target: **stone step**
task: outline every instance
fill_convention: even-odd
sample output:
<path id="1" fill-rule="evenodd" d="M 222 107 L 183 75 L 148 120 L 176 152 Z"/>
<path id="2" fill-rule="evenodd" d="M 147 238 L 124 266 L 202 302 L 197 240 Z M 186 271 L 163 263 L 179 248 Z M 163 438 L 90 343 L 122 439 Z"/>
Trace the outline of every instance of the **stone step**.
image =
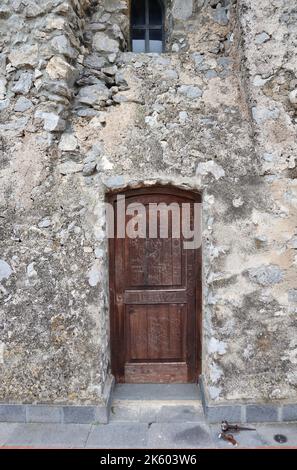
<path id="1" fill-rule="evenodd" d="M 152 384 L 146 385 L 118 385 L 115 389 L 112 402 L 110 416 L 110 421 L 132 421 L 148 423 L 193 422 L 204 422 L 204 415 L 198 387 L 191 384 L 166 385 Z"/>

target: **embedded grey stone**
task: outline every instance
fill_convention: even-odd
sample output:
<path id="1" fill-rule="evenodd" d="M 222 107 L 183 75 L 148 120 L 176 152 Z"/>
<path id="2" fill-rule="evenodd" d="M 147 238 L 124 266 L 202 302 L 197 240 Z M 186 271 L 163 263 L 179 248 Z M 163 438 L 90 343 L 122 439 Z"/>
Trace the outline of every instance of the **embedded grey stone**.
<path id="1" fill-rule="evenodd" d="M 63 151 L 74 151 L 77 147 L 78 144 L 77 139 L 75 136 L 75 135 L 69 133 L 66 133 L 62 134 L 59 145 L 59 149 Z"/>
<path id="2" fill-rule="evenodd" d="M 73 58 L 77 57 L 78 54 L 76 50 L 72 47 L 68 38 L 64 35 L 61 35 L 54 37 L 51 42 L 51 45 L 54 51 L 60 54 L 64 54 L 66 57 Z"/>
<path id="3" fill-rule="evenodd" d="M 275 108 L 271 109 L 263 107 L 254 107 L 253 106 L 252 111 L 253 118 L 257 124 L 261 124 L 267 120 L 273 119 L 273 120 L 278 118 L 280 113 L 279 109 Z"/>
<path id="4" fill-rule="evenodd" d="M 256 75 L 254 78 L 253 83 L 253 85 L 257 87 L 261 87 L 265 85 L 270 79 L 270 77 L 265 79 L 260 75 Z"/>
<path id="5" fill-rule="evenodd" d="M 11 15 L 11 11 L 7 5 L 0 5 L 0 19 L 6 19 Z"/>
<path id="6" fill-rule="evenodd" d="M 72 161 L 68 161 L 59 165 L 59 172 L 63 175 L 73 174 L 81 172 L 83 168 L 83 165 L 79 163 L 76 163 Z"/>
<path id="7" fill-rule="evenodd" d="M 297 289 L 291 289 L 290 291 L 289 289 L 288 295 L 288 299 L 290 303 L 297 303 Z"/>
<path id="8" fill-rule="evenodd" d="M 12 91 L 17 94 L 27 94 L 30 90 L 32 86 L 33 81 L 33 77 L 32 73 L 28 72 L 25 72 L 21 74 L 19 79 L 16 83 L 12 88 Z"/>
<path id="9" fill-rule="evenodd" d="M 27 267 L 27 275 L 30 279 L 31 278 L 37 277 L 38 274 L 34 267 L 35 263 L 36 262 L 34 262 L 30 263 Z"/>
<path id="10" fill-rule="evenodd" d="M 7 58 L 6 54 L 5 54 L 1 52 L 0 53 L 0 76 L 4 76 L 6 72 L 6 66 Z"/>
<path id="11" fill-rule="evenodd" d="M 89 55 L 84 59 L 84 65 L 93 69 L 97 70 L 101 70 L 101 69 L 106 63 L 106 59 L 99 54 L 93 53 Z"/>
<path id="12" fill-rule="evenodd" d="M 95 287 L 99 283 L 102 278 L 102 272 L 100 260 L 96 259 L 87 274 L 89 284 L 91 287 Z"/>
<path id="13" fill-rule="evenodd" d="M 252 268 L 248 270 L 248 274 L 251 281 L 255 283 L 259 284 L 263 286 L 267 286 L 276 284 L 280 283 L 283 279 L 283 273 L 281 269 L 277 266 L 273 265 L 263 265 L 256 268 Z"/>
<path id="14" fill-rule="evenodd" d="M 2 111 L 8 108 L 10 104 L 10 100 L 8 99 L 4 99 L 6 100 L 0 100 L 0 111 Z"/>
<path id="15" fill-rule="evenodd" d="M 17 112 L 24 112 L 30 109 L 33 105 L 32 101 L 24 97 L 20 97 L 17 101 L 14 107 L 14 110 Z"/>
<path id="16" fill-rule="evenodd" d="M 98 247 L 96 247 L 94 251 L 95 257 L 97 259 L 101 259 L 101 261 L 104 257 L 105 253 L 103 249 Z"/>
<path id="17" fill-rule="evenodd" d="M 87 154 L 85 161 L 86 162 L 91 161 L 95 161 L 102 153 L 103 149 L 101 144 L 97 142 L 98 143 L 93 144 L 92 148 L 91 149 Z"/>
<path id="18" fill-rule="evenodd" d="M 189 117 L 187 112 L 185 111 L 181 111 L 179 114 L 179 120 L 181 124 L 185 124 L 188 121 Z"/>
<path id="19" fill-rule="evenodd" d="M 31 0 L 29 0 L 29 1 L 25 10 L 26 17 L 30 18 L 34 18 L 44 13 L 44 9 L 41 8 L 35 1 Z"/>
<path id="20" fill-rule="evenodd" d="M 116 75 L 118 68 L 117 70 L 117 66 L 113 65 L 112 66 L 104 67 L 101 71 L 105 74 L 109 76 L 115 76 L 115 73 Z"/>
<path id="21" fill-rule="evenodd" d="M 122 0 L 107 0 L 109 1 L 105 2 L 105 10 L 110 13 L 122 11 L 125 11 L 127 7 L 126 4 L 126 2 Z M 104 15 L 108 18 L 104 21 L 108 21 L 110 15 Z"/>
<path id="22" fill-rule="evenodd" d="M 238 198 L 234 198 L 232 201 L 232 205 L 236 208 L 237 208 L 241 207 L 244 203 L 244 202 L 241 197 L 236 197 Z"/>
<path id="23" fill-rule="evenodd" d="M 19 47 L 12 50 L 8 57 L 12 65 L 17 68 L 21 66 L 27 66 L 36 67 L 38 64 L 39 59 L 39 55 L 38 46 L 36 45 L 26 45 Z"/>
<path id="24" fill-rule="evenodd" d="M 111 63 L 114 63 L 115 62 L 117 57 L 117 53 L 113 53 L 109 54 L 107 58 L 109 59 L 107 60 Z"/>
<path id="25" fill-rule="evenodd" d="M 265 32 L 263 32 L 261 33 L 256 35 L 255 39 L 255 43 L 258 44 L 262 44 L 266 42 L 270 39 L 270 35 Z"/>
<path id="26" fill-rule="evenodd" d="M 167 79 L 174 80 L 178 79 L 178 74 L 175 70 L 171 69 L 166 69 L 163 74 L 163 76 Z"/>
<path id="27" fill-rule="evenodd" d="M 223 26 L 225 26 L 227 25 L 229 21 L 227 13 L 227 9 L 221 6 L 219 3 L 213 13 L 213 18 L 215 22 Z"/>
<path id="28" fill-rule="evenodd" d="M 196 175 L 199 176 L 206 176 L 207 174 L 211 174 L 216 178 L 214 179 L 218 180 L 226 175 L 224 169 L 215 162 L 211 160 L 210 161 L 204 162 L 200 162 L 197 167 L 196 171 Z"/>
<path id="29" fill-rule="evenodd" d="M 42 113 L 40 117 L 44 120 L 44 129 L 50 132 L 62 131 L 64 130 L 66 126 L 66 122 L 58 115 L 54 113 Z"/>
<path id="30" fill-rule="evenodd" d="M 99 115 L 99 111 L 97 111 L 93 108 L 86 107 L 88 108 L 79 107 L 74 110 L 75 114 L 76 114 L 80 117 L 94 117 Z"/>
<path id="31" fill-rule="evenodd" d="M 115 40 L 110 38 L 106 33 L 102 32 L 98 32 L 94 35 L 93 42 L 93 47 L 96 51 L 106 53 L 115 53 L 119 52 L 119 45 L 118 41 Z"/>
<path id="32" fill-rule="evenodd" d="M 201 67 L 205 59 L 205 58 L 204 54 L 197 53 L 193 53 L 192 56 L 193 60 L 195 64 L 195 68 L 198 70 L 200 70 Z"/>
<path id="33" fill-rule="evenodd" d="M 292 104 L 294 108 L 297 108 L 297 88 L 295 89 L 294 90 L 290 92 L 289 96 L 289 100 L 291 104 Z"/>
<path id="34" fill-rule="evenodd" d="M 172 14 L 175 19 L 182 20 L 186 20 L 192 15 L 193 11 L 193 0 L 174 0 L 172 10 Z"/>
<path id="35" fill-rule="evenodd" d="M 83 174 L 83 176 L 90 176 L 95 173 L 97 165 L 97 162 L 95 161 L 89 161 L 84 164 L 82 172 Z"/>
<path id="36" fill-rule="evenodd" d="M 268 241 L 266 236 L 262 235 L 258 235 L 260 236 L 256 236 L 255 239 L 255 240 L 258 245 L 263 245 L 267 244 L 267 240 Z"/>
<path id="37" fill-rule="evenodd" d="M 8 279 L 12 273 L 13 272 L 9 264 L 5 261 L 0 259 L 0 282 L 4 279 Z"/>
<path id="38" fill-rule="evenodd" d="M 3 100 L 6 94 L 7 89 L 6 91 L 7 80 L 4 78 L 0 78 L 0 99 Z"/>
<path id="39" fill-rule="evenodd" d="M 105 183 L 106 186 L 112 188 L 116 188 L 121 187 L 124 185 L 125 181 L 123 177 L 124 176 L 116 176 L 108 178 L 106 182 Z"/>
<path id="40" fill-rule="evenodd" d="M 230 57 L 223 56 L 218 58 L 218 64 L 225 69 L 226 69 L 230 66 L 231 62 L 231 61 Z"/>
<path id="41" fill-rule="evenodd" d="M 217 77 L 218 75 L 216 71 L 214 70 L 208 70 L 205 75 L 207 79 L 211 79 Z"/>
<path id="42" fill-rule="evenodd" d="M 12 8 L 15 12 L 18 12 L 22 11 L 24 7 L 23 0 L 12 0 L 11 4 Z"/>
<path id="43" fill-rule="evenodd" d="M 21 132 L 22 131 L 26 128 L 28 121 L 28 117 L 21 117 L 21 118 L 13 120 L 4 124 L 0 124 L 0 129 L 4 131 L 17 131 Z"/>
<path id="44" fill-rule="evenodd" d="M 115 82 L 117 86 L 128 88 L 128 86 L 127 82 L 122 74 L 118 70 L 115 75 Z M 122 87 L 121 89 L 123 89 Z"/>
<path id="45" fill-rule="evenodd" d="M 45 218 L 43 219 L 38 223 L 38 227 L 41 228 L 49 228 L 52 224 L 51 220 L 49 218 Z"/>
<path id="46" fill-rule="evenodd" d="M 187 98 L 191 100 L 193 100 L 201 97 L 202 95 L 202 91 L 199 87 L 191 85 L 181 85 L 178 89 L 178 93 L 183 95 Z"/>
<path id="47" fill-rule="evenodd" d="M 87 86 L 80 89 L 77 97 L 79 102 L 93 106 L 99 106 L 105 103 L 111 96 L 111 92 L 104 83 L 99 83 L 99 84 Z"/>

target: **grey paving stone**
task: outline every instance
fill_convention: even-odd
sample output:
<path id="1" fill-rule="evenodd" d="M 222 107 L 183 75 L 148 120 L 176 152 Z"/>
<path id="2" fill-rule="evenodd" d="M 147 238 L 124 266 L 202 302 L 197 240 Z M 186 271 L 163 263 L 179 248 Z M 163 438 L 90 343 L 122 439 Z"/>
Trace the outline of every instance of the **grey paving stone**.
<path id="1" fill-rule="evenodd" d="M 282 411 L 282 420 L 285 421 L 297 421 L 297 404 L 295 405 L 284 405 Z"/>
<path id="2" fill-rule="evenodd" d="M 62 409 L 61 407 L 37 405 L 27 405 L 27 423 L 61 423 L 62 417 Z"/>
<path id="3" fill-rule="evenodd" d="M 218 438 L 218 436 L 220 433 L 220 424 L 211 424 L 210 427 L 212 437 L 215 447 L 223 448 L 253 448 L 264 447 L 268 444 L 265 438 L 256 431 L 248 431 L 234 432 L 232 433 L 234 437 L 238 444 L 236 447 L 232 445 L 232 444 L 228 442 Z"/>
<path id="4" fill-rule="evenodd" d="M 292 423 L 288 424 L 284 423 L 275 423 L 273 424 L 261 424 L 256 425 L 258 434 L 264 438 L 269 446 L 278 447 L 292 447 L 297 448 L 297 423 Z M 288 440 L 286 444 L 280 444 L 275 441 L 273 437 L 277 434 L 282 434 L 286 436 Z"/>
<path id="5" fill-rule="evenodd" d="M 180 449 L 189 448 L 214 448 L 209 429 L 207 425 L 192 423 L 175 423 L 174 426 L 170 423 L 155 423 L 150 426 L 149 430 L 148 447 L 151 448 L 156 448 L 172 449 L 176 448 Z"/>
<path id="6" fill-rule="evenodd" d="M 107 425 L 97 425 L 92 427 L 86 446 L 88 448 L 108 448 L 112 449 L 121 448 L 145 448 L 147 444 L 148 430 L 148 425 L 141 423 L 111 423 Z"/>
<path id="7" fill-rule="evenodd" d="M 107 412 L 104 407 L 86 406 L 63 406 L 63 422 L 66 424 L 70 423 L 71 424 L 93 424 L 97 422 L 102 422 L 107 423 Z"/>
<path id="8" fill-rule="evenodd" d="M 200 400 L 201 398 L 199 387 L 195 384 L 117 384 L 114 390 L 113 395 L 113 399 L 130 400 Z"/>
<path id="9" fill-rule="evenodd" d="M 15 430 L 18 425 L 17 423 L 0 423 L 0 446 L 3 446 L 9 438 L 10 436 Z"/>
<path id="10" fill-rule="evenodd" d="M 156 418 L 157 422 L 204 422 L 205 420 L 203 411 L 198 409 L 193 406 L 181 406 L 178 405 L 174 406 L 162 406 L 161 410 L 157 414 Z"/>
<path id="11" fill-rule="evenodd" d="M 85 446 L 91 427 L 90 425 L 75 425 L 67 424 L 69 425 L 57 424 L 37 424 L 18 424 L 8 438 L 5 444 L 9 446 L 43 448 L 81 448 Z"/>
<path id="12" fill-rule="evenodd" d="M 26 410 L 24 405 L 15 405 L 13 404 L 9 405 L 1 404 L 0 407 L 0 422 L 16 422 L 21 423 L 26 421 Z"/>
<path id="13" fill-rule="evenodd" d="M 219 423 L 223 420 L 226 420 L 232 423 L 233 422 L 241 422 L 241 407 L 238 405 L 222 406 L 224 405 L 220 406 L 208 407 L 206 409 L 206 418 L 209 423 Z"/>
<path id="14" fill-rule="evenodd" d="M 246 408 L 246 421 L 251 423 L 252 422 L 256 423 L 267 422 L 276 422 L 278 419 L 278 410 L 276 406 L 270 405 L 247 405 Z"/>

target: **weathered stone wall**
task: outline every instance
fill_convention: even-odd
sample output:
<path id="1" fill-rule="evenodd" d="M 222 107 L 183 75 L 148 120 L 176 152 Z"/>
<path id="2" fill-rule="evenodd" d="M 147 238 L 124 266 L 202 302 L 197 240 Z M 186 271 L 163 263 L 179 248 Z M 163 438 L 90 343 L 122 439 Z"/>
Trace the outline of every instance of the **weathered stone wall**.
<path id="1" fill-rule="evenodd" d="M 3 0 L 0 9 L 0 130 L 1 134 L 0 193 L 1 252 L 0 271 L 0 371 L 1 377 L 0 398 L 1 402 L 100 403 L 109 372 L 108 256 L 102 205 L 106 192 L 114 189 L 159 183 L 201 190 L 204 203 L 203 238 L 203 373 L 209 400 L 220 403 L 232 400 L 261 402 L 270 400 L 295 401 L 297 380 L 296 359 L 296 324 L 297 302 L 296 271 L 297 229 L 296 148 L 296 42 L 294 5 L 288 0 L 232 0 L 174 0 L 166 2 L 166 53 L 160 55 L 127 53 L 129 41 L 129 6 L 125 0 L 82 1 L 60 0 Z"/>

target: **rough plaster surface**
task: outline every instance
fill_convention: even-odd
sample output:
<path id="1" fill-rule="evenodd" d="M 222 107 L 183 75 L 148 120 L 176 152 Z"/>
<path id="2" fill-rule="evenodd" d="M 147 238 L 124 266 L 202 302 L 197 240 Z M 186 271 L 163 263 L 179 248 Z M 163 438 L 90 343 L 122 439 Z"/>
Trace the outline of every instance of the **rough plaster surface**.
<path id="1" fill-rule="evenodd" d="M 103 387 L 109 373 L 108 258 L 102 202 L 108 190 L 157 182 L 202 190 L 204 203 L 203 243 L 203 373 L 210 401 L 218 404 L 232 400 L 262 402 L 296 400 L 297 375 L 296 300 L 297 233 L 296 100 L 296 13 L 292 0 L 170 1 L 166 3 L 166 54 L 139 55 L 127 52 L 129 27 L 128 8 L 126 0 L 48 0 L 44 2 L 3 0 L 0 12 L 0 247 L 0 350 L 0 401 L 18 403 L 102 403 Z"/>

